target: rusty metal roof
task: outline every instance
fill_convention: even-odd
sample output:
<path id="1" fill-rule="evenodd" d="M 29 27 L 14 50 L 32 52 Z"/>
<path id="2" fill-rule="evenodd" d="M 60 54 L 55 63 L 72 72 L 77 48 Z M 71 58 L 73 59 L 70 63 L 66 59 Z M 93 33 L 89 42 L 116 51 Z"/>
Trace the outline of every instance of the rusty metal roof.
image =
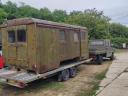
<path id="1" fill-rule="evenodd" d="M 11 26 L 24 25 L 33 24 L 31 23 L 41 24 L 48 25 L 59 26 L 62 27 L 60 26 L 64 27 L 67 27 L 81 29 L 85 29 L 85 30 L 88 28 L 84 27 L 78 26 L 67 24 L 54 22 L 45 20 L 38 19 L 32 18 L 20 18 L 18 19 L 8 20 L 3 23 L 0 27 L 6 27 Z"/>

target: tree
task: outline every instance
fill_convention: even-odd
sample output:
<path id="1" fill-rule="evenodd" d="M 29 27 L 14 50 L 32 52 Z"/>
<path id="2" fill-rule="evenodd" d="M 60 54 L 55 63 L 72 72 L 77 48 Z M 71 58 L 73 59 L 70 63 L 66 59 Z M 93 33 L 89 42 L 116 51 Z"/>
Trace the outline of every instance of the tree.
<path id="1" fill-rule="evenodd" d="M 24 6 L 20 6 L 18 9 L 18 12 L 17 13 L 18 17 L 27 17 L 40 18 L 40 15 L 39 10 L 28 5 L 23 5 Z"/>
<path id="2" fill-rule="evenodd" d="M 0 9 L 0 22 L 1 24 L 4 20 L 5 19 L 7 18 L 7 14 L 1 7 Z"/>
<path id="3" fill-rule="evenodd" d="M 16 18 L 17 14 L 15 13 L 19 10 L 17 10 L 17 5 L 16 4 L 11 2 L 12 1 L 8 1 L 5 5 L 2 6 L 3 10 L 7 13 L 7 18 L 10 18 L 8 19 L 13 18 L 11 19 Z"/>
<path id="4" fill-rule="evenodd" d="M 128 28 L 125 26 L 121 24 L 117 23 L 114 23 L 110 24 L 110 34 L 113 35 L 111 36 L 115 38 L 116 37 L 128 38 Z"/>
<path id="5" fill-rule="evenodd" d="M 68 16 L 66 11 L 62 10 L 56 10 L 58 9 L 54 10 L 53 14 L 52 12 L 53 16 L 53 21 L 60 22 L 64 22 L 67 17 Z"/>
<path id="6" fill-rule="evenodd" d="M 40 11 L 40 18 L 44 20 L 51 20 L 52 22 L 53 18 L 51 11 L 47 8 L 41 8 Z"/>
<path id="7" fill-rule="evenodd" d="M 108 34 L 108 24 L 110 23 L 108 23 L 110 19 L 109 18 L 104 16 L 102 11 L 100 12 L 95 9 L 91 9 L 93 10 L 86 10 L 83 12 L 79 11 L 75 11 L 71 12 L 66 21 L 65 22 L 72 24 L 83 26 L 88 28 L 89 34 L 90 39 L 100 39 L 109 38 L 110 36 L 110 34 Z"/>

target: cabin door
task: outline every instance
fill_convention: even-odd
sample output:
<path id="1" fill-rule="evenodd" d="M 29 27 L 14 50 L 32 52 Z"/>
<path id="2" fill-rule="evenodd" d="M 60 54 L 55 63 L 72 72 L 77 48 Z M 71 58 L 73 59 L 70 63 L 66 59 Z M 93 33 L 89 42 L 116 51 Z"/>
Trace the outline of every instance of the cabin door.
<path id="1" fill-rule="evenodd" d="M 17 27 L 17 33 L 16 31 L 17 37 L 17 43 L 16 41 L 17 45 L 16 43 L 17 47 L 16 45 L 17 51 L 16 49 L 17 55 L 17 64 L 21 64 L 19 66 L 25 67 L 29 66 L 27 64 L 27 39 L 26 35 L 27 37 L 27 33 L 26 29 L 18 29 Z"/>
<path id="2" fill-rule="evenodd" d="M 27 36 L 26 38 L 27 34 L 26 28 L 22 28 L 21 26 L 21 28 L 17 27 L 15 31 L 9 31 L 8 34 L 9 45 L 8 49 L 10 49 L 8 51 L 9 55 L 9 59 L 11 59 L 14 61 L 12 63 L 16 65 L 16 66 L 23 67 L 27 67 L 28 66 L 27 63 Z"/>
<path id="3" fill-rule="evenodd" d="M 8 46 L 7 45 L 8 49 L 7 47 L 8 50 L 7 55 L 8 53 L 7 60 L 8 65 L 9 64 L 16 65 L 16 57 L 17 59 L 16 50 L 16 36 L 15 38 L 16 34 L 16 33 L 14 29 L 9 30 L 7 31 L 8 37 L 8 44 L 7 42 Z M 3 34 L 3 38 L 5 37 Z M 4 35 L 4 32 L 3 33 Z M 4 41 L 5 40 L 3 40 L 3 41 Z"/>

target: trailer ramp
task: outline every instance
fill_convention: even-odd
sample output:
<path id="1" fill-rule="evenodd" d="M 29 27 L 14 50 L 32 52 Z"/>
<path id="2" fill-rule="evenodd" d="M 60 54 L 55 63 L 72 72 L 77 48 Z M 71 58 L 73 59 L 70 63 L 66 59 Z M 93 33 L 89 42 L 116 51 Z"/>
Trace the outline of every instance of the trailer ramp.
<path id="1" fill-rule="evenodd" d="M 26 71 L 19 71 L 9 70 L 5 68 L 3 69 L 1 69 L 0 72 L 0 82 L 14 86 L 21 88 L 25 87 L 26 85 L 27 87 L 27 82 L 30 81 L 32 81 L 38 79 L 38 75 L 33 73 L 29 73 Z"/>

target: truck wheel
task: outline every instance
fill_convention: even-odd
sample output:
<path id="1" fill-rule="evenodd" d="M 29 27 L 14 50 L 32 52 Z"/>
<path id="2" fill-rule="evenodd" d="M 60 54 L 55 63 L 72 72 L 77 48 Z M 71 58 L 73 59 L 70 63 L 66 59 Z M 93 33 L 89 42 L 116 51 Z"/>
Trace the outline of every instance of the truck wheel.
<path id="1" fill-rule="evenodd" d="M 114 60 L 114 54 L 113 52 L 110 58 L 110 60 Z"/>
<path id="2" fill-rule="evenodd" d="M 97 55 L 96 58 L 96 63 L 98 64 L 102 64 L 103 60 L 103 57 L 101 55 Z"/>
<path id="3" fill-rule="evenodd" d="M 71 78 L 75 77 L 76 75 L 76 71 L 77 73 L 76 67 L 73 67 L 69 69 L 69 74 Z"/>
<path id="4" fill-rule="evenodd" d="M 69 69 L 64 69 L 66 70 L 61 71 L 58 76 L 58 81 L 67 81 L 69 78 Z"/>

